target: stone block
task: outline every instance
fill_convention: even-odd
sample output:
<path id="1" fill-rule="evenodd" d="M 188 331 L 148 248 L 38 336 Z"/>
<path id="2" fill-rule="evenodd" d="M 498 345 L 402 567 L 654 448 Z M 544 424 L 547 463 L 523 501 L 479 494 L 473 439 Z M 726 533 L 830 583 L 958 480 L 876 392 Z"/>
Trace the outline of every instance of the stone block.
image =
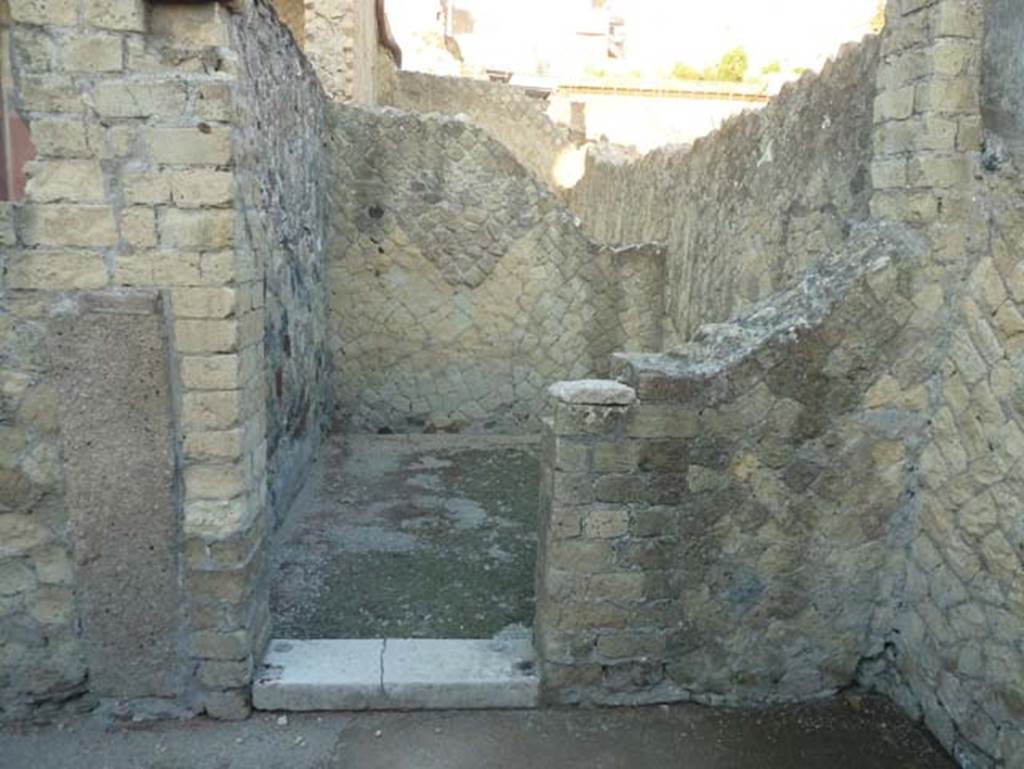
<path id="1" fill-rule="evenodd" d="M 212 719 L 233 721 L 238 720 L 245 720 L 251 714 L 250 691 L 247 687 L 225 691 L 207 692 L 203 694 L 204 707 L 208 716 Z"/>
<path id="2" fill-rule="evenodd" d="M 639 442 L 626 440 L 606 441 L 596 443 L 593 447 L 593 471 L 600 473 L 627 473 L 636 469 L 638 465 L 639 449 Z"/>
<path id="3" fill-rule="evenodd" d="M 26 553 L 30 550 L 51 540 L 53 536 L 49 530 L 34 520 L 17 514 L 0 515 L 0 557 L 18 556 Z"/>
<path id="4" fill-rule="evenodd" d="M 631 437 L 654 438 L 680 438 L 693 437 L 698 434 L 698 421 L 694 411 L 684 407 L 667 404 L 648 405 L 641 404 L 631 410 L 625 422 L 625 433 Z"/>
<path id="5" fill-rule="evenodd" d="M 229 46 L 228 27 L 229 12 L 226 7 L 216 3 L 207 3 L 192 5 L 176 4 L 155 4 L 150 8 L 150 33 L 160 40 L 162 44 L 184 49 Z"/>
<path id="6" fill-rule="evenodd" d="M 52 204 L 48 205 L 25 205 L 16 213 L 16 225 L 23 243 L 30 245 L 101 247 L 114 246 L 119 238 L 110 206 Z"/>
<path id="7" fill-rule="evenodd" d="M 237 429 L 197 432 L 189 432 L 184 439 L 183 445 L 186 460 L 235 460 L 241 457 L 242 449 L 242 438 L 241 429 Z"/>
<path id="8" fill-rule="evenodd" d="M 11 289 L 58 290 L 75 290 L 100 288 L 106 285 L 109 278 L 103 256 L 99 253 L 84 251 L 41 251 L 21 251 L 13 253 L 7 266 L 6 286 Z"/>
<path id="9" fill-rule="evenodd" d="M 665 649 L 665 642 L 664 637 L 635 634 L 616 634 L 600 636 L 597 643 L 597 653 L 607 659 L 660 658 Z"/>
<path id="10" fill-rule="evenodd" d="M 629 513 L 624 510 L 595 509 L 587 513 L 583 523 L 583 536 L 598 539 L 613 539 L 626 535 L 629 529 Z"/>
<path id="11" fill-rule="evenodd" d="M 571 540 L 551 542 L 548 549 L 548 563 L 551 568 L 588 574 L 607 572 L 614 568 L 611 545 L 605 541 Z"/>
<path id="12" fill-rule="evenodd" d="M 185 492 L 187 501 L 199 499 L 231 499 L 243 493 L 245 489 L 241 469 L 237 464 L 201 464 L 185 467 Z"/>
<path id="13" fill-rule="evenodd" d="M 72 72 L 86 72 L 90 73 L 109 72 L 121 70 L 123 65 L 122 42 L 119 36 L 104 35 L 106 36 L 73 36 L 64 41 L 61 50 L 61 58 L 65 70 Z"/>
<path id="14" fill-rule="evenodd" d="M 203 500 L 190 502 L 185 505 L 185 532 L 190 536 L 200 537 L 206 540 L 217 540 L 237 535 L 239 531 L 244 530 L 251 522 L 253 513 L 248 499 L 243 496 L 228 500 Z M 204 626 L 195 624 L 197 628 Z"/>
<path id="15" fill-rule="evenodd" d="M 218 250 L 231 247 L 234 240 L 235 214 L 234 210 L 195 210 L 163 209 L 159 216 L 159 235 L 161 247 L 167 249 L 194 250 Z"/>
<path id="16" fill-rule="evenodd" d="M 240 401 L 240 391 L 209 391 L 187 392 L 183 397 L 183 421 L 186 429 L 203 431 L 214 430 L 222 430 L 234 427 L 238 422 L 241 414 Z"/>
<path id="17" fill-rule="evenodd" d="M 199 665 L 199 680 L 203 685 L 212 689 L 234 689 L 248 686 L 252 681 L 253 665 L 250 657 L 243 660 L 202 660 Z"/>
<path id="18" fill-rule="evenodd" d="M 562 539 L 579 537 L 582 531 L 583 509 L 575 507 L 555 507 L 550 511 L 549 524 L 551 536 L 555 539 Z"/>
<path id="19" fill-rule="evenodd" d="M 42 625 L 66 625 L 74 619 L 75 615 L 74 593 L 68 587 L 46 585 L 39 587 L 28 597 L 27 604 L 28 613 L 34 620 Z"/>
<path id="20" fill-rule="evenodd" d="M 204 287 L 190 287 L 186 288 L 176 288 L 171 291 L 173 312 L 176 318 L 215 319 L 226 318 L 235 313 L 236 299 L 236 292 L 233 288 L 219 287 L 212 288 Z"/>
<path id="21" fill-rule="evenodd" d="M 70 78 L 61 74 L 42 73 L 38 74 L 23 74 L 20 79 L 20 88 L 22 103 L 27 112 L 72 113 L 81 114 L 83 107 L 83 100 L 78 87 Z"/>
<path id="22" fill-rule="evenodd" d="M 237 389 L 241 384 L 239 376 L 239 355 L 228 355 L 192 356 L 183 357 L 180 362 L 180 369 L 182 384 L 189 389 L 226 390 Z"/>
<path id="23" fill-rule="evenodd" d="M 205 169 L 177 173 L 170 175 L 171 196 L 175 205 L 180 208 L 196 208 L 210 206 L 229 206 L 234 200 L 234 176 L 231 172 Z"/>
<path id="24" fill-rule="evenodd" d="M 142 173 L 124 173 L 121 178 L 125 202 L 130 205 L 145 204 L 165 204 L 169 202 L 171 197 L 170 184 L 170 175 L 152 172 Z"/>
<path id="25" fill-rule="evenodd" d="M 73 575 L 71 563 L 66 547 L 61 543 L 34 552 L 32 556 L 36 574 L 40 582 L 46 584 L 71 584 L 73 580 Z"/>
<path id="26" fill-rule="evenodd" d="M 578 380 L 558 382 L 549 387 L 549 393 L 556 399 L 564 403 L 579 405 L 610 406 L 628 406 L 636 401 L 636 393 L 632 388 L 621 383 L 609 380 Z"/>
<path id="27" fill-rule="evenodd" d="M 59 202 L 96 203 L 104 202 L 105 197 L 103 175 L 98 160 L 51 160 L 49 161 L 33 161 L 25 165 L 25 171 L 27 179 L 26 198 L 34 202 L 43 203 Z"/>
<path id="28" fill-rule="evenodd" d="M 185 624 L 179 557 L 176 544 L 181 536 L 180 509 L 175 499 L 175 460 L 167 345 L 168 333 L 159 298 L 149 294 L 109 294 L 83 297 L 79 314 L 58 318 L 49 344 L 59 386 L 66 503 L 70 514 L 78 598 L 91 692 L 108 697 L 175 697 L 184 690 L 184 663 L 180 653 Z"/>
<path id="29" fill-rule="evenodd" d="M 153 208 L 141 206 L 134 206 L 123 210 L 121 217 L 121 239 L 124 244 L 136 249 L 153 247 L 157 244 L 156 223 L 156 215 Z"/>
<path id="30" fill-rule="evenodd" d="M 93 94 L 93 104 L 100 115 L 107 117 L 129 118 L 158 117 L 169 120 L 178 119 L 184 114 L 187 104 L 187 93 L 185 83 L 177 79 L 153 80 L 134 80 L 112 79 L 102 81 L 97 84 Z"/>
<path id="31" fill-rule="evenodd" d="M 587 504 L 593 500 L 593 483 L 592 478 L 589 474 L 581 473 L 569 473 L 556 471 L 553 476 L 552 498 L 561 505 L 568 506 Z"/>
<path id="32" fill-rule="evenodd" d="M 874 107 L 874 121 L 879 122 L 893 120 L 906 120 L 914 114 L 915 106 L 915 86 L 904 86 L 883 91 L 876 97 Z"/>
<path id="33" fill-rule="evenodd" d="M 140 0 L 84 0 L 84 12 L 86 21 L 94 27 L 118 31 L 141 32 L 146 32 L 145 17 L 145 4 Z"/>
<path id="34" fill-rule="evenodd" d="M 587 472 L 589 468 L 589 461 L 590 449 L 588 444 L 557 437 L 554 441 L 554 467 L 559 470 L 570 472 Z"/>
<path id="35" fill-rule="evenodd" d="M 872 183 L 876 189 L 903 188 L 908 185 L 907 168 L 907 161 L 903 158 L 881 158 L 875 160 L 871 165 Z"/>
<path id="36" fill-rule="evenodd" d="M 628 412 L 627 407 L 615 406 L 595 406 L 558 403 L 555 409 L 553 428 L 557 435 L 581 435 L 613 433 L 621 426 L 623 419 Z"/>
<path id="37" fill-rule="evenodd" d="M 175 321 L 175 337 L 178 351 L 183 354 L 210 354 L 235 352 L 238 348 L 238 323 L 233 320 L 186 320 Z"/>
<path id="38" fill-rule="evenodd" d="M 27 560 L 7 560 L 0 563 L 0 596 L 12 596 L 34 588 L 36 584 L 36 575 Z"/>
<path id="39" fill-rule="evenodd" d="M 381 663 L 384 641 L 379 639 L 337 641 L 319 640 L 272 640 L 262 666 L 256 673 L 253 689 L 254 705 L 257 709 L 282 710 L 321 710 L 336 709 L 359 710 L 379 705 L 383 698 L 381 690 Z"/>
<path id="40" fill-rule="evenodd" d="M 597 477 L 594 482 L 594 497 L 598 502 L 623 503 L 640 502 L 645 500 L 646 485 L 644 477 L 636 474 L 611 474 Z"/>
<path id="41" fill-rule="evenodd" d="M 194 87 L 196 116 L 201 120 L 230 122 L 233 118 L 235 106 L 232 80 L 200 83 Z"/>
<path id="42" fill-rule="evenodd" d="M 980 39 L 982 35 L 982 24 L 980 4 L 959 0 L 943 0 L 937 3 L 932 22 L 934 35 L 938 38 L 952 37 Z"/>
<path id="43" fill-rule="evenodd" d="M 940 113 L 969 114 L 978 112 L 980 98 L 977 82 L 964 78 L 955 78 L 945 79 L 937 78 L 919 84 L 916 88 L 915 104 L 918 111 Z"/>
<path id="44" fill-rule="evenodd" d="M 28 24 L 64 26 L 68 27 L 77 25 L 77 3 L 73 0 L 10 0 L 10 16 L 13 21 Z"/>
<path id="45" fill-rule="evenodd" d="M 199 127 L 185 128 L 151 128 L 146 133 L 146 138 L 153 161 L 162 165 L 206 165 L 221 166 L 230 164 L 232 155 L 230 127 L 212 127 L 204 125 Z"/>
<path id="46" fill-rule="evenodd" d="M 14 246 L 17 242 L 15 230 L 13 211 L 13 204 L 6 202 L 0 202 L 0 245 L 7 246 Z"/>

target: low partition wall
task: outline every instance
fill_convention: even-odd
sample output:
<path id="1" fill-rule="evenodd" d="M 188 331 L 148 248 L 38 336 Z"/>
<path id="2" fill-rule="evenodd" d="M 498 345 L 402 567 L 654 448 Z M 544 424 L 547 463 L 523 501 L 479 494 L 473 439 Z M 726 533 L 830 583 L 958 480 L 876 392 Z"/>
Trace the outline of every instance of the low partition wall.
<path id="1" fill-rule="evenodd" d="M 891 585 L 890 556 L 914 505 L 907 485 L 927 423 L 929 396 L 923 384 L 933 364 L 927 344 L 937 318 L 926 303 L 930 288 L 918 268 L 924 242 L 892 227 L 857 232 L 847 248 L 806 275 L 800 285 L 724 325 L 705 327 L 691 344 L 669 355 L 617 354 L 614 382 L 555 384 L 553 416 L 546 434 L 536 629 L 548 700 L 560 702 L 636 703 L 692 699 L 712 703 L 753 703 L 801 699 L 833 692 L 855 681 L 861 660 L 879 651 L 869 629 Z"/>

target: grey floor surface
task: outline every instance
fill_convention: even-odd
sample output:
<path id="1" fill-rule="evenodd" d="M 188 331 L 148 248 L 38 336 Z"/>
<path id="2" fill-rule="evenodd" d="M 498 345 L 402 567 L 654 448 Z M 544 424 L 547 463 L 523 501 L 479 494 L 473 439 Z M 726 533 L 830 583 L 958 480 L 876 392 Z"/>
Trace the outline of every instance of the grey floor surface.
<path id="1" fill-rule="evenodd" d="M 476 435 L 347 435 L 328 438 L 306 485 L 297 498 L 275 538 L 271 601 L 275 638 L 488 638 L 512 626 L 532 623 L 539 473 L 537 440 L 531 437 Z"/>
<path id="2" fill-rule="evenodd" d="M 758 711 L 712 710 L 696 706 L 656 707 L 635 709 L 288 715 L 284 724 L 278 714 L 261 714 L 239 724 L 197 719 L 189 722 L 113 723 L 94 716 L 59 727 L 0 728 L 0 769 L 657 769 L 956 769 L 929 736 L 880 699 L 856 696 L 801 706 Z"/>

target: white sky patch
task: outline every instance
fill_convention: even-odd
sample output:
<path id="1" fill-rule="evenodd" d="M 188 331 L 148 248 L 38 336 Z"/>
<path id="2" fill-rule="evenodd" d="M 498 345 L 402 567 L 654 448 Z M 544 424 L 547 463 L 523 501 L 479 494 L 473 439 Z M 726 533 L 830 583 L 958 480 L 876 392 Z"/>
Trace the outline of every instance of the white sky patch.
<path id="1" fill-rule="evenodd" d="M 869 32 L 869 23 L 877 8 L 877 0 L 624 0 L 609 0 L 608 9 L 626 20 L 626 65 L 646 71 L 670 69 L 677 61 L 698 67 L 716 63 L 725 51 L 740 45 L 749 52 L 752 72 L 777 59 L 786 67 L 818 67 L 845 42 L 858 39 Z M 555 72 L 570 66 L 582 54 L 577 45 L 577 30 L 589 25 L 600 28 L 600 12 L 593 12 L 591 0 L 452 0 L 454 6 L 471 11 L 477 27 L 463 53 L 485 67 L 520 70 L 545 60 Z M 387 0 L 388 15 L 400 44 L 412 48 L 416 39 L 437 26 L 440 0 Z"/>

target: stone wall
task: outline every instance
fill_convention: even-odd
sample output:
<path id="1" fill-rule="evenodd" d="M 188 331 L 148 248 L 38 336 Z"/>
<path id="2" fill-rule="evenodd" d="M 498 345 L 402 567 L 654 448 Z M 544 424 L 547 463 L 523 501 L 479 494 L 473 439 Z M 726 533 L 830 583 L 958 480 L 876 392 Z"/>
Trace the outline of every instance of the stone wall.
<path id="1" fill-rule="evenodd" d="M 377 103 L 377 81 L 388 74 L 389 60 L 378 56 L 375 0 L 319 0 L 305 4 L 305 37 L 303 49 L 328 96 L 337 101 L 370 104 Z"/>
<path id="2" fill-rule="evenodd" d="M 1024 677 L 1023 543 L 1019 510 L 1024 452 L 1024 415 L 1021 399 L 1024 322 L 1021 315 L 1024 226 L 1020 157 L 1006 149 L 1020 109 L 1004 99 L 1018 78 L 1011 61 L 996 52 L 1021 49 L 1020 29 L 1001 2 L 943 1 L 928 3 L 904 0 L 890 4 L 877 97 L 873 213 L 914 222 L 931 241 L 931 268 L 937 280 L 935 312 L 944 319 L 934 342 L 945 357 L 932 376 L 930 431 L 915 480 L 916 510 L 906 548 L 895 551 L 895 569 L 901 580 L 892 606 L 878 621 L 885 643 L 872 677 L 911 713 L 919 716 L 965 767 L 1024 766 Z"/>
<path id="3" fill-rule="evenodd" d="M 381 94 L 381 103 L 408 111 L 454 115 L 463 115 L 506 147 L 524 167 L 556 190 L 568 188 L 575 184 L 582 172 L 583 152 L 573 141 L 568 129 L 553 122 L 546 113 L 547 101 L 532 97 L 523 88 L 481 80 L 438 76 L 404 71 L 398 73 L 393 89 Z"/>
<path id="4" fill-rule="evenodd" d="M 858 46 L 847 46 L 817 76 L 809 75 L 788 86 L 763 110 L 748 112 L 727 121 L 718 131 L 696 142 L 692 148 L 664 148 L 633 162 L 597 151 L 588 160 L 586 174 L 569 195 L 570 205 L 593 235 L 608 243 L 652 239 L 666 243 L 668 254 L 666 340 L 685 341 L 701 323 L 723 320 L 758 299 L 792 285 L 809 266 L 842 246 L 852 225 L 867 218 L 870 193 L 871 124 L 878 41 L 870 38 Z"/>
<path id="5" fill-rule="evenodd" d="M 9 98 L 28 127 L 37 156 L 25 169 L 28 181 L 24 200 L 1 208 L 3 282 L 0 298 L 0 374 L 2 378 L 0 499 L 0 703 L 4 717 L 19 717 L 84 693 L 135 698 L 227 718 L 247 714 L 251 671 L 269 632 L 262 542 L 266 523 L 268 432 L 276 441 L 273 461 L 281 489 L 297 476 L 286 467 L 304 461 L 317 437 L 319 414 L 295 404 L 322 396 L 324 357 L 311 354 L 319 343 L 315 290 L 323 195 L 308 167 L 318 151 L 317 92 L 309 69 L 266 3 L 259 0 L 230 13 L 221 4 L 144 4 L 135 0 L 14 1 L 2 17 L 13 88 Z M 159 294 L 160 316 L 168 346 L 117 344 L 101 353 L 140 372 L 164 370 L 171 402 L 171 515 L 138 526 L 159 536 L 152 577 L 174 575 L 181 592 L 162 590 L 168 601 L 142 601 L 88 576 L 96 536 L 88 522 L 117 514 L 120 527 L 157 515 L 143 505 L 98 512 L 71 484 L 79 458 L 74 449 L 101 437 L 71 433 L 72 417 L 58 421 L 58 384 L 75 392 L 88 367 L 63 365 L 46 340 L 57 338 L 60 318 L 83 304 L 85 292 L 116 313 L 137 294 Z M 125 670 L 147 658 L 146 633 L 159 626 L 186 673 L 179 688 L 154 678 L 110 684 L 94 650 L 112 649 L 109 633 L 93 621 L 102 614 L 133 616 L 117 648 Z M 127 546 L 100 552 L 130 571 L 134 551 Z M 263 99 L 283 100 L 282 81 L 293 111 L 273 110 Z M 128 465 L 112 466 L 110 488 L 119 489 Z M 94 313 L 80 321 L 101 328 L 114 322 Z M 291 338 L 304 361 L 290 364 L 286 350 Z M 281 369 L 281 398 L 266 384 Z M 161 361 L 130 359 L 146 350 Z M 271 331 L 265 334 L 264 283 Z M 304 88 L 296 88 L 295 72 L 307 74 Z M 176 663 L 165 659 L 158 667 L 172 673 Z M 291 130 L 301 146 L 281 140 Z M 101 430 L 95 419 L 82 430 Z"/>
<path id="6" fill-rule="evenodd" d="M 803 698 L 858 682 L 884 690 L 925 723 L 965 768 L 1024 766 L 1022 552 L 1019 506 L 1024 449 L 1021 401 L 1024 319 L 1021 313 L 1024 223 L 1015 95 L 1020 28 L 1001 0 L 893 0 L 883 38 L 844 55 L 820 81 L 805 81 L 787 95 L 792 104 L 838 102 L 856 93 L 847 147 L 859 147 L 854 164 L 833 167 L 824 212 L 824 245 L 785 250 L 779 265 L 798 268 L 796 288 L 745 304 L 775 284 L 735 296 L 725 277 L 721 295 L 672 298 L 679 284 L 670 278 L 668 304 L 677 336 L 690 336 L 692 322 L 679 309 L 713 322 L 738 305 L 729 323 L 699 327 L 691 342 L 659 356 L 621 356 L 617 376 L 630 387 L 559 384 L 548 447 L 537 635 L 552 700 L 626 702 L 695 698 L 709 702 Z M 665 226 L 670 276 L 680 254 L 676 233 L 688 230 L 712 247 L 701 259 L 727 276 L 760 261 L 741 247 L 752 219 L 668 220 L 662 209 L 637 222 L 620 201 L 586 184 L 615 179 L 628 199 L 642 189 L 636 169 L 648 168 L 651 189 L 664 190 L 690 172 L 691 156 L 668 151 L 636 162 L 604 163 L 578 190 L 577 206 L 613 214 L 589 227 L 657 238 Z M 770 153 L 741 131 L 750 115 L 708 139 L 723 163 L 732 155 L 728 139 L 748 148 L 746 167 L 710 185 L 712 201 L 731 179 L 741 197 L 756 192 L 756 165 L 780 161 L 777 143 Z M 871 246 L 893 224 L 914 234 Z M 851 71 L 874 75 L 874 87 L 852 87 Z M 824 262 L 815 254 L 840 241 L 846 246 Z M 805 189 L 780 180 L 783 200 Z"/>
<path id="7" fill-rule="evenodd" d="M 327 290 L 325 257 L 327 185 L 323 171 L 326 164 L 323 140 L 327 100 L 310 65 L 299 54 L 284 29 L 274 23 L 266 6 L 257 6 L 261 18 L 236 32 L 235 41 L 245 76 L 239 79 L 236 95 L 235 171 L 238 209 L 242 217 L 238 248 L 249 251 L 264 306 L 263 372 L 266 401 L 266 447 L 270 505 L 275 514 L 283 514 L 300 485 L 316 453 L 330 410 L 330 362 L 326 348 Z"/>
<path id="8" fill-rule="evenodd" d="M 334 111 L 329 153 L 336 165 L 332 175 L 331 344 L 335 362 L 335 395 L 339 418 L 362 430 L 385 430 L 534 429 L 544 386 L 568 372 L 580 377 L 606 370 L 609 354 L 615 349 L 652 349 L 658 338 L 659 293 L 661 252 L 653 248 L 604 249 L 589 241 L 545 185 L 521 166 L 507 149 L 471 124 L 455 118 L 337 107 Z"/>
<path id="9" fill-rule="evenodd" d="M 921 270 L 926 242 L 900 228 L 858 227 L 844 247 L 804 275 L 797 287 L 756 304 L 726 324 L 703 326 L 691 343 L 669 354 L 617 354 L 616 382 L 556 384 L 544 479 L 537 620 L 538 649 L 549 699 L 560 702 L 638 703 L 690 699 L 711 704 L 800 700 L 835 692 L 853 681 L 867 646 L 867 629 L 891 583 L 886 573 L 893 534 L 905 528 L 909 512 L 906 482 L 927 424 L 930 337 L 936 321 L 926 303 L 931 286 Z"/>
<path id="10" fill-rule="evenodd" d="M 987 126 L 1013 145 L 1018 154 L 1024 150 L 1024 59 L 1019 55 L 1024 33 L 1024 16 L 1019 5 L 1011 0 L 993 0 L 987 5 L 983 55 L 983 108 Z"/>

